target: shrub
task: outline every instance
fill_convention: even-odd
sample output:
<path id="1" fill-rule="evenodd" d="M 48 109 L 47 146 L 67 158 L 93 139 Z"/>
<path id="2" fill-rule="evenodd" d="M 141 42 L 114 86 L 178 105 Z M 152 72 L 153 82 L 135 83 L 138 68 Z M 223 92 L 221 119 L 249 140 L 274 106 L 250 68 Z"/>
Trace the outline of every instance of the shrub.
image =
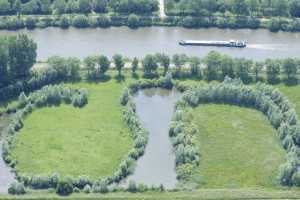
<path id="1" fill-rule="evenodd" d="M 59 26 L 63 28 L 68 28 L 70 25 L 70 21 L 68 16 L 64 15 L 60 18 L 59 22 Z"/>
<path id="2" fill-rule="evenodd" d="M 56 189 L 56 193 L 60 195 L 65 196 L 72 194 L 73 190 L 72 180 L 68 178 L 64 178 L 66 179 L 63 179 L 59 181 Z"/>
<path id="3" fill-rule="evenodd" d="M 137 28 L 138 27 L 140 22 L 139 23 L 140 20 L 138 16 L 134 14 L 130 14 L 128 18 L 128 26 L 131 28 Z"/>
<path id="4" fill-rule="evenodd" d="M 26 193 L 26 191 L 23 183 L 22 183 L 17 182 L 13 183 L 9 186 L 8 191 L 9 194 L 18 195 L 22 195 Z"/>
<path id="5" fill-rule="evenodd" d="M 130 179 L 127 190 L 130 192 L 134 193 L 137 192 L 137 188 L 138 189 L 136 184 L 135 181 L 131 180 Z"/>
<path id="6" fill-rule="evenodd" d="M 25 20 L 25 24 L 28 29 L 34 29 L 36 25 L 36 19 L 33 17 L 27 17 Z"/>
<path id="7" fill-rule="evenodd" d="M 82 28 L 89 27 L 89 22 L 88 18 L 84 15 L 78 15 L 74 17 L 72 23 L 73 26 L 78 28 Z"/>
<path id="8" fill-rule="evenodd" d="M 299 172 L 294 173 L 292 177 L 292 182 L 294 186 L 300 187 L 300 172 L 298 171 Z"/>
<path id="9" fill-rule="evenodd" d="M 90 185 L 85 185 L 83 189 L 83 192 L 88 194 L 89 193 L 91 192 L 91 188 Z"/>

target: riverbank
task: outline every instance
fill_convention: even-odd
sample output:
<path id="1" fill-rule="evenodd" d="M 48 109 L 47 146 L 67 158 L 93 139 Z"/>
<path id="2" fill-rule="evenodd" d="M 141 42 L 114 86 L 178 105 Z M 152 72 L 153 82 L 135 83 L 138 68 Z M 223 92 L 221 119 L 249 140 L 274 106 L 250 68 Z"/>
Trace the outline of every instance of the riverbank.
<path id="1" fill-rule="evenodd" d="M 26 28 L 30 29 L 52 27 L 59 27 L 65 29 L 69 27 L 81 28 L 85 28 L 89 27 L 93 28 L 98 27 L 105 28 L 113 26 L 127 26 L 133 28 L 152 26 L 169 26 L 191 28 L 210 28 L 214 27 L 222 29 L 243 29 L 247 28 L 252 29 L 259 29 L 257 28 L 267 29 L 273 32 L 283 31 L 288 32 L 300 32 L 300 18 L 288 18 L 276 17 L 264 18 L 241 16 L 200 16 L 166 16 L 161 7 L 159 16 L 155 15 L 138 15 L 132 14 L 128 15 L 110 14 L 89 14 L 85 15 L 81 14 L 47 15 L 38 15 L 0 16 L 0 30 L 16 30 Z"/>

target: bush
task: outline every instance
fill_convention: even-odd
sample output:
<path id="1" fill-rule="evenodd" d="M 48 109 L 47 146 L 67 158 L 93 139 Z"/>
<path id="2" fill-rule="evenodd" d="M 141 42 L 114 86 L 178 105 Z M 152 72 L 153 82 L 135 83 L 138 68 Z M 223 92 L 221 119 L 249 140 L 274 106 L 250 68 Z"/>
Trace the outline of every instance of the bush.
<path id="1" fill-rule="evenodd" d="M 130 14 L 128 18 L 128 26 L 131 28 L 137 28 L 138 27 L 140 22 L 139 23 L 140 20 L 138 16 L 134 14 Z"/>
<path id="2" fill-rule="evenodd" d="M 70 25 L 70 21 L 68 16 L 64 15 L 60 18 L 59 22 L 59 26 L 63 28 L 68 28 Z"/>
<path id="3" fill-rule="evenodd" d="M 9 194 L 18 195 L 22 195 L 26 193 L 26 191 L 23 183 L 22 183 L 17 182 L 13 183 L 9 186 L 8 191 Z"/>
<path id="4" fill-rule="evenodd" d="M 59 195 L 66 196 L 72 194 L 73 190 L 72 180 L 68 178 L 64 179 L 63 179 L 59 181 L 56 189 L 56 193 Z"/>
<path id="5" fill-rule="evenodd" d="M 89 27 L 89 22 L 88 17 L 87 17 L 84 15 L 78 15 L 74 17 L 72 23 L 73 26 L 79 28 L 84 28 Z"/>
<path id="6" fill-rule="evenodd" d="M 34 29 L 36 25 L 36 19 L 33 17 L 27 17 L 25 20 L 25 24 L 28 29 Z"/>
<path id="7" fill-rule="evenodd" d="M 300 187 L 300 172 L 298 171 L 299 172 L 294 173 L 292 177 L 292 182 L 294 186 Z"/>
<path id="8" fill-rule="evenodd" d="M 85 185 L 84 189 L 83 187 L 83 192 L 88 194 L 89 193 L 91 192 L 91 188 L 90 185 Z"/>
<path id="9" fill-rule="evenodd" d="M 135 181 L 131 180 L 130 179 L 129 184 L 127 190 L 130 192 L 134 193 L 137 192 L 137 188 L 138 189 L 136 184 Z"/>

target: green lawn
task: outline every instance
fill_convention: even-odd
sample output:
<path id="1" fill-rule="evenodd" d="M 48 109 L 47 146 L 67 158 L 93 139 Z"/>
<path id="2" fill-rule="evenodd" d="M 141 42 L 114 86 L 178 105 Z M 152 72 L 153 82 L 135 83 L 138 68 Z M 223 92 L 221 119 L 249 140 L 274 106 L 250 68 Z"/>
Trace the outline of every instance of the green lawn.
<path id="1" fill-rule="evenodd" d="M 97 178 L 110 175 L 114 172 L 132 146 L 133 142 L 130 136 L 129 130 L 126 125 L 122 120 L 122 109 L 119 100 L 123 85 L 111 79 L 111 81 L 97 84 L 93 83 L 89 84 L 83 82 L 72 85 L 73 86 L 87 88 L 89 92 L 89 103 L 84 107 L 80 109 L 67 105 L 62 105 L 58 107 L 48 107 L 36 110 L 25 119 L 24 126 L 21 130 L 16 139 L 15 146 L 12 153 L 16 157 L 18 162 L 16 167 L 18 171 L 26 173 L 43 174 L 48 174 L 56 171 L 64 175 L 70 175 L 74 176 L 83 175 L 87 175 L 93 178 Z"/>
<path id="2" fill-rule="evenodd" d="M 275 180 L 279 165 L 285 162 L 285 153 L 283 149 L 279 144 L 279 140 L 276 135 L 276 130 L 272 128 L 266 117 L 258 111 L 251 109 L 227 105 L 208 104 L 198 106 L 193 112 L 194 119 L 193 120 L 199 130 L 196 141 L 201 155 L 199 167 L 195 170 L 192 182 L 197 182 L 201 188 L 226 188 L 273 187 L 276 185 Z"/>

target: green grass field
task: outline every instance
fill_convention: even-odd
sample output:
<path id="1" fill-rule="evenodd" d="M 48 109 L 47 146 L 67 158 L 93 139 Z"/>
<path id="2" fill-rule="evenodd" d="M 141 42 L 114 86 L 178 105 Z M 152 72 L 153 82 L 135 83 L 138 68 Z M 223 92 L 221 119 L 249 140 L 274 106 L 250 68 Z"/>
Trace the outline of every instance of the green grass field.
<path id="1" fill-rule="evenodd" d="M 200 164 L 193 176 L 193 181 L 198 182 L 201 188 L 236 188 L 259 187 L 271 187 L 275 186 L 275 179 L 280 164 L 284 163 L 285 157 L 285 153 L 283 149 L 280 145 L 276 134 L 276 130 L 272 128 L 266 117 L 258 111 L 251 109 L 227 105 L 208 104 L 198 106 L 193 112 L 194 119 L 193 120 L 199 130 L 197 137 L 197 142 L 201 155 Z"/>
<path id="2" fill-rule="evenodd" d="M 48 174 L 56 171 L 64 175 L 70 175 L 74 176 L 83 175 L 87 175 L 93 178 L 97 178 L 110 175 L 114 172 L 129 150 L 132 146 L 132 140 L 130 136 L 129 130 L 126 125 L 122 120 L 122 109 L 119 100 L 123 85 L 113 80 L 108 82 L 96 84 L 80 82 L 71 86 L 87 88 L 89 92 L 89 103 L 84 107 L 80 109 L 67 105 L 62 105 L 58 107 L 48 107 L 36 110 L 25 119 L 24 126 L 21 130 L 16 139 L 16 145 L 12 153 L 16 157 L 18 162 L 16 167 L 19 172 L 34 174 Z"/>

